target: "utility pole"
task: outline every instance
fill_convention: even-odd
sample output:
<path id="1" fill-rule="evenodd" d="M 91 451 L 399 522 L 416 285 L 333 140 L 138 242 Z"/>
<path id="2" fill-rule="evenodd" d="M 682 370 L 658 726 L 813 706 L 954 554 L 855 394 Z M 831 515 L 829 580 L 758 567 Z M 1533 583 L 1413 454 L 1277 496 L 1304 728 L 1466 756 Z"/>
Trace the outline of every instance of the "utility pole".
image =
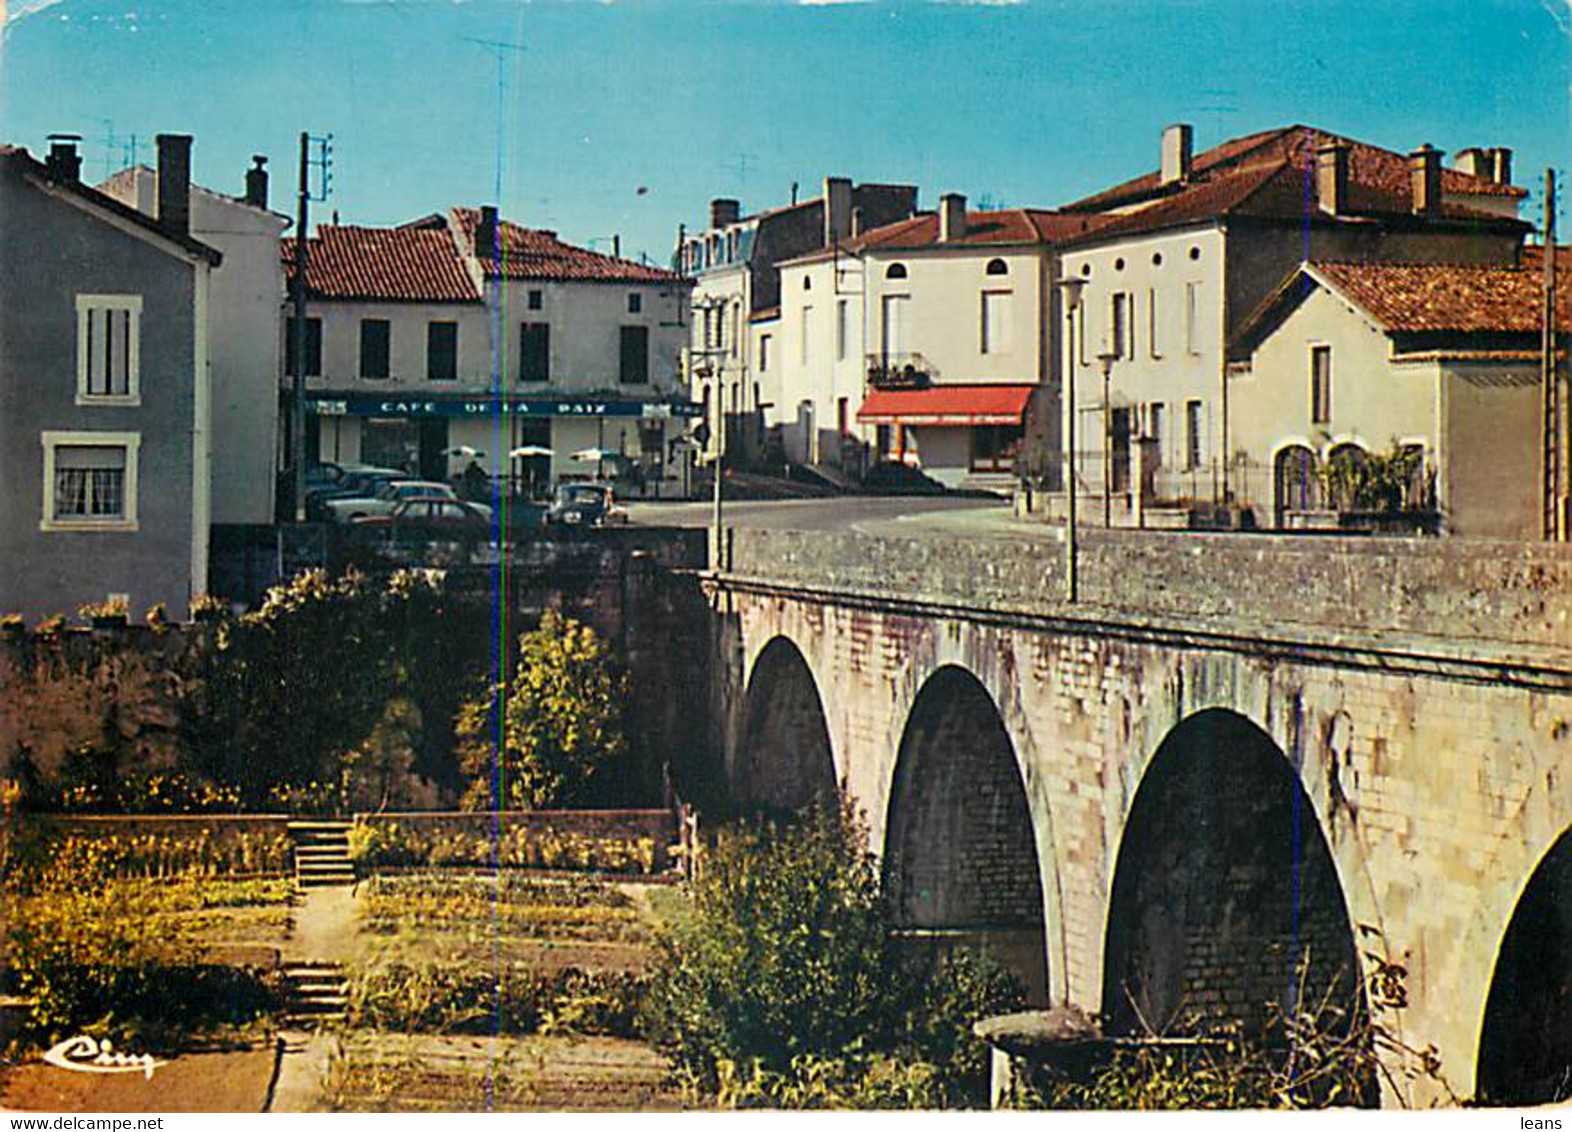
<path id="1" fill-rule="evenodd" d="M 1568 540 L 1569 490 L 1567 400 L 1557 356 L 1556 310 L 1555 183 L 1554 171 L 1548 168 L 1545 174 L 1542 281 L 1541 342 L 1542 422 L 1543 438 L 1543 536 L 1547 541 L 1564 542 Z"/>
<path id="2" fill-rule="evenodd" d="M 307 279 L 308 263 L 309 203 L 313 199 L 309 183 L 309 172 L 313 165 L 320 168 L 322 176 L 321 190 L 316 199 L 325 201 L 331 189 L 331 135 L 315 140 L 307 132 L 301 132 L 300 140 L 294 271 L 292 348 L 295 363 L 291 391 L 291 438 L 289 465 L 291 473 L 294 521 L 301 524 L 306 518 L 305 398 L 307 358 Z M 314 162 L 309 151 L 313 139 L 320 145 L 321 157 Z"/>
<path id="3" fill-rule="evenodd" d="M 1064 359 L 1063 382 L 1065 406 L 1063 432 L 1064 445 L 1062 478 L 1066 501 L 1065 557 L 1065 598 L 1071 604 L 1078 600 L 1077 490 L 1076 479 L 1076 450 L 1077 424 L 1075 328 L 1085 281 L 1078 278 L 1067 278 L 1059 281 L 1064 300 L 1065 322 L 1063 355 Z"/>
<path id="4" fill-rule="evenodd" d="M 307 367 L 307 288 L 309 216 L 310 197 L 308 178 L 310 137 L 303 131 L 300 136 L 294 274 L 292 346 L 294 360 L 291 405 L 291 442 L 292 496 L 295 522 L 302 523 L 306 520 L 305 409 L 305 371 Z"/>

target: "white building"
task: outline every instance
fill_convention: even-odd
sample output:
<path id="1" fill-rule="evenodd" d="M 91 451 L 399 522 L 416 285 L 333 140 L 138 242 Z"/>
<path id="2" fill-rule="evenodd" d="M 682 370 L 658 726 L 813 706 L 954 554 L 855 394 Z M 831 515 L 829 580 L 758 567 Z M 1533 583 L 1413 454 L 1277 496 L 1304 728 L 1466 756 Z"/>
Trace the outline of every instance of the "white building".
<path id="1" fill-rule="evenodd" d="M 693 279 L 693 322 L 686 358 L 692 396 L 704 406 L 711 434 L 709 453 L 713 455 L 723 440 L 731 457 L 746 462 L 762 454 L 767 430 L 791 422 L 792 407 L 782 404 L 781 291 L 779 263 L 822 249 L 833 249 L 850 238 L 853 231 L 908 217 L 916 210 L 917 190 L 913 185 L 853 184 L 848 178 L 826 178 L 820 197 L 742 217 L 736 200 L 718 199 L 711 202 L 708 228 L 694 233 L 680 232 L 674 261 L 679 271 Z"/>
<path id="2" fill-rule="evenodd" d="M 214 526 L 243 525 L 268 526 L 275 520 L 275 468 L 279 439 L 280 314 L 285 281 L 278 254 L 278 240 L 289 219 L 268 209 L 265 159 L 258 157 L 247 175 L 245 196 L 233 197 L 192 184 L 190 194 L 190 234 L 222 254 L 222 264 L 212 271 L 209 300 L 211 385 L 211 520 Z M 115 174 L 99 190 L 150 217 L 157 216 L 158 173 L 140 165 Z"/>
<path id="3" fill-rule="evenodd" d="M 671 272 L 575 247 L 551 233 L 504 222 L 488 207 L 435 214 L 392 229 L 319 225 L 309 248 L 307 449 L 316 459 L 404 467 L 427 478 L 448 478 L 469 465 L 466 449 L 485 453 L 483 467 L 539 488 L 563 477 L 613 475 L 634 491 L 680 491 L 684 470 L 670 448 L 695 411 L 686 399 L 679 361 L 687 330 L 688 282 Z M 286 272 L 293 276 L 293 240 L 284 240 L 282 250 Z M 590 448 L 610 454 L 599 462 L 573 459 Z M 522 448 L 550 454 L 512 455 Z M 285 374 L 294 372 L 291 348 Z"/>
<path id="4" fill-rule="evenodd" d="M 805 463 L 837 464 L 856 472 L 875 459 L 909 464 L 948 486 L 1011 488 L 1027 432 L 1036 432 L 1035 451 L 1052 450 L 1058 437 L 1054 323 L 1050 318 L 1055 241 L 1090 229 L 1090 219 L 1028 208 L 968 213 L 964 196 L 945 195 L 939 210 L 859 233 L 841 246 L 782 265 L 779 396 L 788 458 Z"/>
<path id="5" fill-rule="evenodd" d="M 1236 139 L 1192 157 L 1189 126 L 1164 131 L 1158 170 L 1073 204 L 1063 211 L 1104 215 L 1086 234 L 1064 240 L 1059 273 L 1072 345 L 1063 364 L 1074 368 L 1078 490 L 1093 497 L 1109 497 L 1113 521 L 1127 521 L 1151 507 L 1234 502 L 1248 493 L 1252 469 L 1235 433 L 1224 347 L 1241 322 L 1303 258 L 1361 262 L 1443 262 L 1512 265 L 1527 226 L 1514 217 L 1523 192 L 1510 185 L 1510 152 L 1465 150 L 1456 169 L 1443 169 L 1440 152 L 1426 146 L 1406 156 L 1297 125 Z M 1137 484 L 1146 508 L 1134 506 Z"/>
<path id="6" fill-rule="evenodd" d="M 1538 539 L 1543 521 L 1541 356 L 1542 259 L 1538 248 L 1525 250 L 1522 267 L 1305 263 L 1245 322 L 1231 347 L 1230 388 L 1235 443 L 1265 475 L 1250 478 L 1241 501 L 1259 526 L 1287 528 L 1359 522 L 1359 513 L 1406 512 L 1427 525 L 1454 535 Z M 1360 472 L 1399 453 L 1383 484 Z M 1560 288 L 1561 326 L 1567 326 L 1569 272 L 1563 267 Z"/>

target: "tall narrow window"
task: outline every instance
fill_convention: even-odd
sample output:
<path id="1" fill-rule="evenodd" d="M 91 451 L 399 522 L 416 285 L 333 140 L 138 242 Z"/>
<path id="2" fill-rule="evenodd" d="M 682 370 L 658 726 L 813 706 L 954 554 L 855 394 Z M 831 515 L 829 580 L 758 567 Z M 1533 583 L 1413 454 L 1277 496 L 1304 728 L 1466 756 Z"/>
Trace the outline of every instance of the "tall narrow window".
<path id="1" fill-rule="evenodd" d="M 1147 435 L 1153 443 L 1159 466 L 1163 464 L 1163 453 L 1165 405 L 1159 402 L 1154 402 L 1149 406 L 1148 415 Z"/>
<path id="2" fill-rule="evenodd" d="M 1191 400 L 1186 402 L 1186 459 L 1185 466 L 1187 470 L 1199 469 L 1202 465 L 1203 430 L 1202 404 L 1201 400 Z"/>
<path id="3" fill-rule="evenodd" d="M 906 351 L 906 312 L 910 296 L 902 295 L 888 295 L 883 298 L 882 313 L 882 340 L 884 353 L 889 357 L 898 357 Z"/>
<path id="4" fill-rule="evenodd" d="M 836 361 L 845 361 L 847 354 L 849 331 L 849 313 L 847 300 L 841 298 L 836 305 L 835 354 Z"/>
<path id="5" fill-rule="evenodd" d="M 458 323 L 454 321 L 430 321 L 428 325 L 427 360 L 427 376 L 429 381 L 453 381 L 457 379 L 457 357 Z"/>
<path id="6" fill-rule="evenodd" d="M 1156 359 L 1161 357 L 1159 345 L 1159 316 L 1157 294 L 1156 287 L 1148 289 L 1148 302 L 1147 306 L 1148 322 L 1148 350 L 1151 358 Z"/>
<path id="7" fill-rule="evenodd" d="M 1310 368 L 1311 386 L 1311 419 L 1313 424 L 1328 424 L 1331 420 L 1331 396 L 1332 392 L 1331 355 L 1331 346 L 1318 345 L 1311 348 Z"/>
<path id="8" fill-rule="evenodd" d="M 1012 292 L 983 292 L 982 297 L 980 351 L 984 354 L 1005 354 L 1011 349 L 1011 320 Z"/>
<path id="9" fill-rule="evenodd" d="M 742 340 L 742 307 L 740 301 L 734 301 L 731 306 L 730 347 L 730 355 L 734 358 L 740 357 L 740 344 Z"/>
<path id="10" fill-rule="evenodd" d="M 521 323 L 519 378 L 520 382 L 544 382 L 550 380 L 550 323 Z"/>
<path id="11" fill-rule="evenodd" d="M 305 326 L 305 350 L 306 364 L 304 376 L 311 377 L 320 376 L 322 372 L 322 319 L 308 316 Z M 286 319 L 286 336 L 285 343 L 286 375 L 291 377 L 296 375 L 296 362 L 295 319 L 291 317 Z"/>
<path id="12" fill-rule="evenodd" d="M 641 313 L 642 309 L 642 294 L 636 292 L 627 294 L 627 307 L 628 313 Z"/>
<path id="13" fill-rule="evenodd" d="M 1130 296 L 1123 292 L 1116 292 L 1111 295 L 1108 347 L 1109 352 L 1121 359 L 1133 356 L 1130 346 Z"/>
<path id="14" fill-rule="evenodd" d="M 620 338 L 620 380 L 622 384 L 647 384 L 649 377 L 649 329 L 645 326 L 622 326 Z"/>
<path id="15" fill-rule="evenodd" d="M 1191 282 L 1185 285 L 1184 300 L 1184 340 L 1186 352 L 1193 355 L 1199 353 L 1198 323 L 1199 283 Z"/>
<path id="16" fill-rule="evenodd" d="M 762 335 L 759 340 L 758 356 L 759 360 L 759 368 L 761 372 L 769 370 L 771 357 L 772 335 Z"/>
<path id="17" fill-rule="evenodd" d="M 78 364 L 77 401 L 82 404 L 97 401 L 133 402 L 139 395 L 139 327 L 142 297 L 131 295 L 78 295 L 76 301 L 78 328 Z"/>
<path id="18" fill-rule="evenodd" d="M 360 377 L 367 379 L 384 379 L 390 376 L 390 322 L 385 319 L 362 319 L 360 323 Z"/>

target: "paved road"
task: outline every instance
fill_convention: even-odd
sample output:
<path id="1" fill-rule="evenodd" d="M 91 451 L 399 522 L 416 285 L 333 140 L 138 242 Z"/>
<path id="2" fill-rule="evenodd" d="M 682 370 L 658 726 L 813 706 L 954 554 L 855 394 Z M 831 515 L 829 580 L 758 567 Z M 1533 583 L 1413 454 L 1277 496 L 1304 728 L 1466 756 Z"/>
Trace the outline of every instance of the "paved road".
<path id="1" fill-rule="evenodd" d="M 870 534 L 931 533 L 978 534 L 1013 534 L 1053 539 L 1053 529 L 1038 521 L 1026 522 L 1014 519 L 1008 501 L 962 497 L 867 497 L 849 496 L 824 499 L 726 502 L 723 522 L 730 527 L 812 531 L 853 531 Z M 708 527 L 713 521 L 712 503 L 671 503 L 635 502 L 627 504 L 633 523 L 651 526 Z"/>

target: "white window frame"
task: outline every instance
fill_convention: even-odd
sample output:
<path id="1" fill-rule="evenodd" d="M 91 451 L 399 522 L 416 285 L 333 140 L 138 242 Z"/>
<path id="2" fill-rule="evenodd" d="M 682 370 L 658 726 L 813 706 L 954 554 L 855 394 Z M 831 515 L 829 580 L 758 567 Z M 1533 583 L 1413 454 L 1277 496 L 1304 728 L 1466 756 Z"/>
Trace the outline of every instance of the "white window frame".
<path id="1" fill-rule="evenodd" d="M 1158 291 L 1156 287 L 1150 287 L 1147 294 L 1148 348 L 1149 356 L 1155 360 L 1160 359 L 1162 355 L 1160 348 L 1160 334 L 1158 300 Z"/>
<path id="2" fill-rule="evenodd" d="M 142 309 L 142 296 L 132 294 L 78 294 L 75 298 L 77 326 L 77 381 L 75 403 L 80 406 L 103 405 L 140 406 L 140 317 Z M 101 394 L 89 392 L 89 317 L 90 312 L 127 312 L 129 316 L 127 371 L 127 392 L 123 394 Z"/>
<path id="3" fill-rule="evenodd" d="M 984 290 L 981 294 L 979 353 L 986 356 L 996 356 L 1010 353 L 1013 348 L 1013 289 Z M 997 319 L 990 319 L 990 313 L 998 315 Z"/>
<path id="4" fill-rule="evenodd" d="M 801 309 L 800 340 L 799 365 L 806 366 L 811 364 L 811 344 L 812 326 L 814 307 L 810 305 L 804 305 Z"/>
<path id="5" fill-rule="evenodd" d="M 836 308 L 836 329 L 835 360 L 840 361 L 846 361 L 849 335 L 849 307 L 847 298 L 837 299 Z"/>
<path id="6" fill-rule="evenodd" d="M 1200 282 L 1190 281 L 1185 284 L 1184 333 L 1186 354 L 1196 356 L 1200 354 L 1199 335 Z"/>
<path id="7" fill-rule="evenodd" d="M 39 434 L 43 452 L 43 480 L 40 530 L 47 532 L 135 531 L 139 529 L 138 510 L 138 460 L 141 435 L 135 432 L 74 431 L 50 431 Z M 118 518 L 99 519 L 80 517 L 57 518 L 54 513 L 56 484 L 56 452 L 61 447 L 114 447 L 124 449 L 126 458 L 123 491 L 123 515 Z"/>

